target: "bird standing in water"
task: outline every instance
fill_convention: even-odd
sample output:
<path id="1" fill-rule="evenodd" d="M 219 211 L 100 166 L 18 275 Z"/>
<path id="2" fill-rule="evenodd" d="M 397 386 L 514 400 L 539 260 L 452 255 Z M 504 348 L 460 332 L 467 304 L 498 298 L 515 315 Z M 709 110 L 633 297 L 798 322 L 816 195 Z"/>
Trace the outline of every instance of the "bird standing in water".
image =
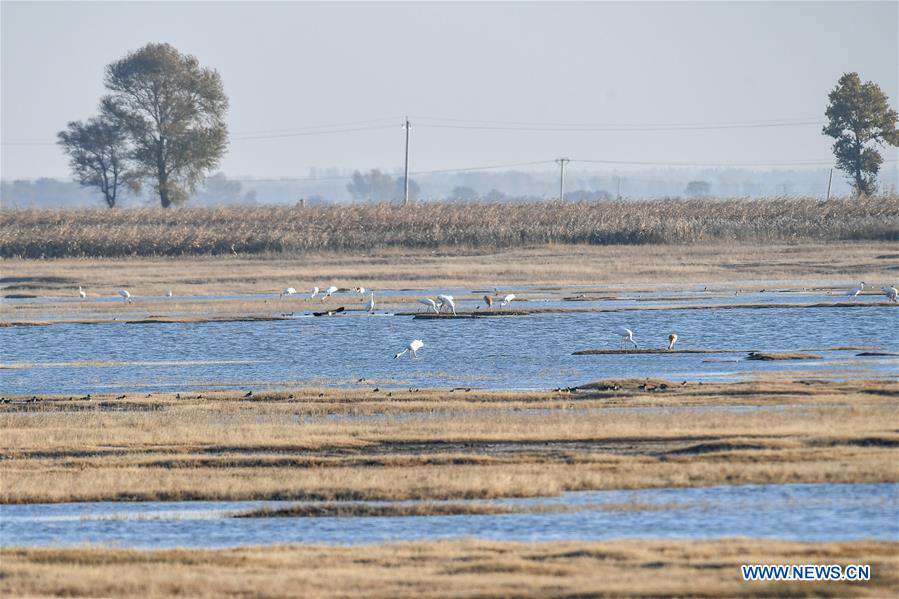
<path id="1" fill-rule="evenodd" d="M 394 355 L 394 360 L 400 357 L 408 352 L 411 352 L 411 358 L 417 358 L 417 351 L 423 348 L 424 345 L 422 341 L 417 339 L 409 343 L 407 347 L 402 351 Z"/>
<path id="2" fill-rule="evenodd" d="M 668 351 L 672 351 L 678 339 L 678 335 L 676 333 L 672 332 L 668 337 L 668 344 L 667 349 Z"/>

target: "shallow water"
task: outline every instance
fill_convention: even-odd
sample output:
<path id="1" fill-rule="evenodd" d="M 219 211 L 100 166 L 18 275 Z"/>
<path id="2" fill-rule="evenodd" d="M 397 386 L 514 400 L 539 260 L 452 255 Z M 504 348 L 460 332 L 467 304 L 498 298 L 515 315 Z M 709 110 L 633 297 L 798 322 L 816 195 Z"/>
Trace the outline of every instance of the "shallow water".
<path id="1" fill-rule="evenodd" d="M 741 354 L 590 355 L 571 356 L 576 349 L 618 347 L 619 340 L 612 331 L 619 326 L 633 327 L 640 347 L 663 347 L 669 331 L 678 331 L 680 348 L 751 349 L 782 351 L 849 345 L 878 345 L 891 352 L 899 351 L 899 310 L 886 306 L 857 309 L 833 308 L 791 308 L 548 314 L 509 318 L 423 320 L 396 316 L 345 316 L 256 322 L 109 324 L 0 328 L 3 367 L 0 371 L 0 391 L 5 394 L 140 392 L 213 388 L 260 388 L 293 385 L 508 388 L 513 389 L 568 387 L 603 378 L 664 377 L 673 380 L 737 380 L 763 373 L 799 370 L 840 377 L 895 377 L 899 364 L 895 357 L 855 358 L 855 351 L 817 351 L 824 359 L 781 362 L 746 361 Z M 392 357 L 415 337 L 426 343 L 418 359 Z M 734 362 L 705 362 L 714 357 L 738 360 Z"/>
<path id="2" fill-rule="evenodd" d="M 868 539 L 899 540 L 899 484 L 791 484 L 567 493 L 559 497 L 497 500 L 485 503 L 563 505 L 584 510 L 564 512 L 541 512 L 492 515 L 326 518 L 230 518 L 232 514 L 264 506 L 284 506 L 290 502 L 185 502 L 37 504 L 0 506 L 0 546 L 37 546 L 94 543 L 138 548 L 189 547 L 203 548 L 290 543 L 327 544 L 356 544 L 464 537 L 516 541 L 595 540 L 626 538 L 670 538 L 703 539 L 738 536 L 814 541 Z M 637 510 L 602 510 L 603 505 L 631 503 Z"/>

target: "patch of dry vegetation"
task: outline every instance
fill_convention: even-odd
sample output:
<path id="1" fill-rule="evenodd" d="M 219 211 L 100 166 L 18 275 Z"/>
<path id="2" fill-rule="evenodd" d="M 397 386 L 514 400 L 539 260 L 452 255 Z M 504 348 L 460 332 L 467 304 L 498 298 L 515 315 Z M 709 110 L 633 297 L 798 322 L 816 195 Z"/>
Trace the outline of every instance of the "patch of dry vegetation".
<path id="1" fill-rule="evenodd" d="M 620 381 L 581 392 L 462 392 L 287 391 L 243 396 L 221 392 L 173 396 L 16 399 L 0 404 L 0 501 L 8 503 L 108 500 L 261 499 L 327 500 L 344 499 L 456 499 L 550 495 L 572 490 L 796 482 L 896 482 L 899 478 L 899 434 L 894 427 L 899 409 L 899 382 L 764 382 L 706 385 L 651 385 Z M 669 408 L 653 412 L 605 409 L 654 405 Z M 727 410 L 732 405 L 762 405 L 766 410 Z"/>
<path id="2" fill-rule="evenodd" d="M 715 541 L 644 541 L 523 543 L 475 541 L 471 540 L 347 547 L 295 546 L 217 550 L 177 550 L 143 551 L 107 548 L 48 549 L 5 549 L 0 552 L 0 591 L 4 596 L 203 597 L 484 597 L 489 596 L 564 597 L 881 597 L 894 596 L 899 582 L 899 543 L 883 542 L 805 543 L 762 540 L 734 539 Z M 742 582 L 739 565 L 750 563 L 801 564 L 871 564 L 870 582 Z"/>
<path id="3" fill-rule="evenodd" d="M 513 248 L 536 244 L 662 244 L 718 241 L 875 240 L 894 241 L 899 239 L 899 195 L 858 199 L 766 199 L 627 201 L 584 203 L 547 202 L 514 204 L 467 203 L 424 203 L 411 206 L 373 205 L 311 207 L 244 207 L 108 210 L 7 210 L 0 213 L 0 256 L 24 258 L 90 256 L 164 256 L 278 253 L 300 254 L 327 251 L 365 251 L 390 247 L 419 248 L 461 247 L 480 248 Z"/>

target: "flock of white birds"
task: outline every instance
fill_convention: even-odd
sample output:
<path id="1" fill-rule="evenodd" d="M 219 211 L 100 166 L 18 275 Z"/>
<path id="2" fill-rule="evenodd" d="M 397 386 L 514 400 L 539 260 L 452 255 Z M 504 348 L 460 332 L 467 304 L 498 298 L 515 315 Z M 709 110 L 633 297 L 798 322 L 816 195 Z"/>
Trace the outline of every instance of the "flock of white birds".
<path id="1" fill-rule="evenodd" d="M 429 297 L 417 299 L 417 302 L 423 305 L 427 310 L 439 314 L 445 311 L 456 316 L 456 309 L 454 296 L 446 294 L 439 294 L 433 299 Z M 634 331 L 627 327 L 618 327 L 613 331 L 620 337 L 620 347 L 625 348 L 632 344 L 634 349 L 638 349 Z M 417 352 L 424 347 L 424 342 L 418 338 L 409 343 L 405 349 L 395 354 L 395 359 L 409 353 L 412 359 L 417 358 Z M 321 295 L 322 302 L 340 291 L 338 287 L 332 285 L 325 289 L 323 294 L 318 286 L 314 286 L 306 300 L 311 300 Z M 899 303 L 899 292 L 895 286 L 882 286 L 881 291 L 891 302 Z M 864 291 L 866 283 L 860 281 L 858 285 L 849 290 L 848 297 L 853 301 Z M 369 290 L 369 298 L 364 307 L 366 312 L 373 313 L 375 309 L 374 291 Z M 120 289 L 117 294 L 127 303 L 133 303 L 132 294 L 126 289 Z M 500 300 L 500 306 L 505 307 L 516 299 L 516 295 L 511 293 L 503 296 Z M 667 350 L 672 352 L 678 339 L 678 335 L 672 332 L 668 338 Z M 292 287 L 287 287 L 280 292 L 279 297 L 297 295 L 297 290 Z M 488 294 L 483 297 L 488 310 L 492 309 L 495 300 L 493 296 Z M 351 290 L 364 298 L 367 289 L 359 285 Z M 86 299 L 87 295 L 82 286 L 78 286 L 78 294 L 82 300 Z M 173 297 L 173 292 L 169 289 L 165 295 L 168 299 Z"/>

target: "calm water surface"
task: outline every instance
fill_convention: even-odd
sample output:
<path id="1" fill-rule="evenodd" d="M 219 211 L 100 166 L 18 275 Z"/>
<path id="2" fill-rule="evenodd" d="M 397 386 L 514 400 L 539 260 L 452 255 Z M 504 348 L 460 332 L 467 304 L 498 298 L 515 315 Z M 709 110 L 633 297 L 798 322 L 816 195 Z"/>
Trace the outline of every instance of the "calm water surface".
<path id="1" fill-rule="evenodd" d="M 255 322 L 76 325 L 0 328 L 3 367 L 0 371 L 0 390 L 5 394 L 131 392 L 211 388 L 259 388 L 292 385 L 354 385 L 407 386 L 423 387 L 540 388 L 566 387 L 602 378 L 662 376 L 675 380 L 734 380 L 767 372 L 799 369 L 839 377 L 895 377 L 899 364 L 895 357 L 857 358 L 854 351 L 817 351 L 824 359 L 795 362 L 747 362 L 742 354 L 700 354 L 571 356 L 572 351 L 588 348 L 616 348 L 619 341 L 612 331 L 618 326 L 631 326 L 641 347 L 663 347 L 670 330 L 680 335 L 679 348 L 752 349 L 783 351 L 850 345 L 876 345 L 893 352 L 899 351 L 899 310 L 893 307 L 852 308 L 790 308 L 546 314 L 523 317 L 446 320 L 421 320 L 384 314 Z M 392 358 L 412 339 L 421 338 L 426 345 L 418 360 Z"/>
<path id="2" fill-rule="evenodd" d="M 0 546 L 37 546 L 94 543 L 136 548 L 189 547 L 202 548 L 290 543 L 329 544 L 356 544 L 464 537 L 515 541 L 598 540 L 628 538 L 673 538 L 702 539 L 741 536 L 813 541 L 866 539 L 899 540 L 899 484 L 794 484 L 621 491 L 570 492 L 559 497 L 500 500 L 488 503 L 583 505 L 583 511 L 487 515 L 333 518 L 230 518 L 232 514 L 266 505 L 279 506 L 286 502 L 187 502 L 34 504 L 0 506 Z M 656 509 L 603 510 L 599 505 L 633 503 L 638 507 L 657 505 Z"/>

